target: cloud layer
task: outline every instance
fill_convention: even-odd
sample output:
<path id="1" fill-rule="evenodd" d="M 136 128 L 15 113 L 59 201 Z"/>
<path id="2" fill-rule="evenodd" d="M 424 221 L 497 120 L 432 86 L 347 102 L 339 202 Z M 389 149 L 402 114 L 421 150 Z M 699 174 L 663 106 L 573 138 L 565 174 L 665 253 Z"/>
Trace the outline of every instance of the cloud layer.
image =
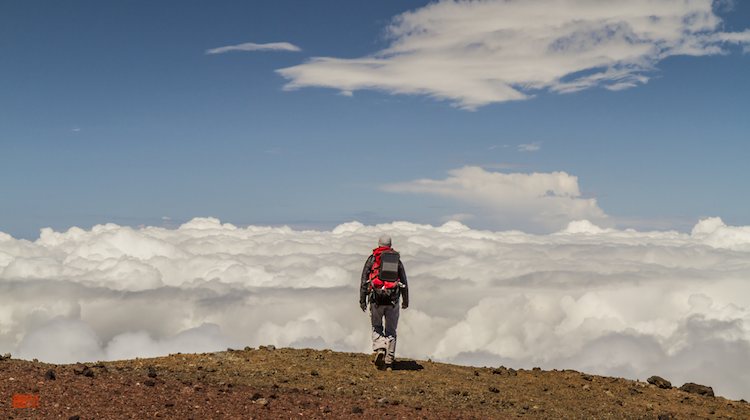
<path id="1" fill-rule="evenodd" d="M 491 103 L 526 99 L 540 91 L 572 92 L 599 86 L 612 90 L 620 90 L 644 84 L 659 61 L 674 55 L 710 55 L 723 53 L 727 44 L 750 45 L 750 31 L 730 33 L 720 31 L 721 20 L 712 9 L 713 0 L 617 0 L 461 1 L 445 0 L 396 16 L 387 30 L 389 47 L 367 56 L 358 58 L 316 57 L 303 64 L 278 70 L 288 81 L 286 89 L 316 86 L 338 89 L 347 94 L 359 89 L 377 89 L 392 93 L 425 95 L 450 101 L 461 108 L 472 109 Z"/>
<path id="2" fill-rule="evenodd" d="M 604 229 L 586 221 L 575 222 L 559 232 L 548 235 L 473 230 L 455 221 L 437 227 L 401 222 L 369 227 L 353 221 L 329 231 L 307 231 L 257 226 L 238 228 L 211 218 L 197 218 L 175 229 L 148 227 L 137 229 L 110 224 L 61 232 L 44 229 L 37 241 L 18 240 L 0 232 L 0 352 L 53 362 L 142 357 L 178 352 L 199 352 L 265 344 L 368 352 L 369 318 L 357 308 L 358 278 L 365 259 L 381 232 L 389 232 L 402 253 L 412 289 L 412 306 L 401 315 L 398 352 L 403 356 L 436 359 L 468 364 L 581 369 L 591 372 L 642 379 L 657 373 L 679 384 L 687 380 L 713 385 L 719 394 L 737 398 L 750 398 L 750 227 L 728 227 L 718 218 L 702 220 L 690 234 Z"/>
<path id="3" fill-rule="evenodd" d="M 234 51 L 285 51 L 298 52 L 302 50 L 297 46 L 287 42 L 279 42 L 259 44 L 250 42 L 240 44 L 225 46 L 206 50 L 206 54 L 219 54 Z"/>
<path id="4" fill-rule="evenodd" d="M 606 222 L 607 216 L 598 206 L 595 198 L 581 198 L 577 177 L 563 172 L 541 173 L 505 173 L 488 171 L 480 167 L 468 166 L 449 171 L 449 176 L 442 180 L 422 179 L 382 186 L 383 191 L 401 193 L 430 194 L 448 198 L 468 205 L 475 210 L 477 214 L 463 214 L 464 219 L 471 215 L 472 220 L 481 220 L 492 226 L 503 228 L 519 228 L 531 231 L 553 231 L 561 229 L 571 221 L 584 219 L 599 223 Z"/>

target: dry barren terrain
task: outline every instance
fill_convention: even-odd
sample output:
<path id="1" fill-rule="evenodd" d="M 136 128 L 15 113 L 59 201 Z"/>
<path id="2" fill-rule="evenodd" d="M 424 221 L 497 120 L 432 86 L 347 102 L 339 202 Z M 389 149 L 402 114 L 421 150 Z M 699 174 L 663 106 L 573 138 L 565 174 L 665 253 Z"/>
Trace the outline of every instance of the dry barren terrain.
<path id="1" fill-rule="evenodd" d="M 165 357 L 69 365 L 57 365 L 10 359 L 0 361 L 0 413 L 3 418 L 108 419 L 156 417 L 190 419 L 235 418 L 429 418 L 630 418 L 663 419 L 723 418 L 750 419 L 750 406 L 745 402 L 698 394 L 671 387 L 571 371 L 516 370 L 503 367 L 476 368 L 423 361 L 400 360 L 391 372 L 375 370 L 369 355 L 315 350 L 262 347 L 203 354 L 176 354 Z"/>

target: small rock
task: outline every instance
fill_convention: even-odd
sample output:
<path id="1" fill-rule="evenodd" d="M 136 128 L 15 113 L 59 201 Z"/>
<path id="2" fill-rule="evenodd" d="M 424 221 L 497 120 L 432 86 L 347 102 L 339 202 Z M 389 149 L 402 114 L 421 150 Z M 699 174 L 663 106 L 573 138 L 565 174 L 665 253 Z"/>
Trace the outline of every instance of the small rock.
<path id="1" fill-rule="evenodd" d="M 636 388 L 630 388 L 629 391 L 631 395 L 632 395 L 643 394 L 641 393 L 643 392 Z"/>
<path id="2" fill-rule="evenodd" d="M 652 376 L 647 379 L 648 383 L 656 386 L 663 389 L 669 389 L 672 387 L 671 382 L 661 377 L 657 376 Z"/>
<path id="3" fill-rule="evenodd" d="M 150 378 L 155 378 L 157 377 L 157 373 L 154 367 L 153 366 L 149 366 L 147 376 Z"/>
<path id="4" fill-rule="evenodd" d="M 495 393 L 499 393 L 500 391 L 499 389 L 493 386 L 492 386 L 488 388 L 489 392 Z"/>
<path id="5" fill-rule="evenodd" d="M 144 385 L 152 387 L 156 385 L 156 383 L 153 379 L 149 379 L 145 381 L 144 380 Z"/>
<path id="6" fill-rule="evenodd" d="M 614 395 L 610 390 L 606 390 L 605 393 L 607 395 L 611 397 L 614 397 Z"/>
<path id="7" fill-rule="evenodd" d="M 658 415 L 658 420 L 670 420 L 675 419 L 675 416 L 673 414 L 669 413 L 663 413 Z"/>
<path id="8" fill-rule="evenodd" d="M 319 372 L 316 370 L 312 370 L 310 373 L 311 376 L 319 376 Z"/>
<path id="9" fill-rule="evenodd" d="M 592 381 L 593 379 L 592 375 L 584 374 L 580 376 L 582 377 L 581 378 L 587 381 Z"/>
<path id="10" fill-rule="evenodd" d="M 261 394 L 256 392 L 256 393 L 253 394 L 250 399 L 253 401 L 255 401 L 261 398 L 262 396 Z"/>
<path id="11" fill-rule="evenodd" d="M 533 366 L 532 371 L 541 371 L 541 368 L 539 367 L 534 367 Z"/>
<path id="12" fill-rule="evenodd" d="M 7 360 L 11 359 L 11 353 L 5 353 L 1 356 L 0 357 L 0 361 Z"/>
<path id="13" fill-rule="evenodd" d="M 73 415 L 68 418 L 68 420 L 80 420 L 80 416 L 78 415 Z"/>
<path id="14" fill-rule="evenodd" d="M 249 346 L 245 346 L 244 349 L 244 351 L 249 351 L 253 350 L 253 348 Z"/>
<path id="15" fill-rule="evenodd" d="M 711 387 L 698 384 L 694 383 L 686 383 L 678 389 L 686 392 L 691 393 L 707 396 L 714 397 L 714 393 Z"/>
<path id="16" fill-rule="evenodd" d="M 382 405 L 386 405 L 390 402 L 385 398 L 381 398 L 377 400 L 378 404 L 382 406 Z"/>
<path id="17" fill-rule="evenodd" d="M 45 379 L 48 380 L 56 380 L 56 375 L 54 370 L 50 369 L 48 370 L 47 370 L 44 376 Z"/>
<path id="18" fill-rule="evenodd" d="M 326 413 L 331 413 L 332 411 L 332 410 L 329 406 L 325 406 L 322 410 L 322 412 L 328 414 Z"/>
<path id="19" fill-rule="evenodd" d="M 264 398 L 260 398 L 256 400 L 255 399 L 255 403 L 260 405 L 263 406 L 267 406 L 268 404 L 268 400 Z"/>
<path id="20" fill-rule="evenodd" d="M 583 385 L 582 389 L 584 390 L 588 390 L 590 389 L 590 385 L 588 384 L 584 384 L 586 385 Z"/>
<path id="21" fill-rule="evenodd" d="M 356 406 L 353 406 L 351 412 L 354 414 L 362 414 L 364 410 L 360 407 Z"/>

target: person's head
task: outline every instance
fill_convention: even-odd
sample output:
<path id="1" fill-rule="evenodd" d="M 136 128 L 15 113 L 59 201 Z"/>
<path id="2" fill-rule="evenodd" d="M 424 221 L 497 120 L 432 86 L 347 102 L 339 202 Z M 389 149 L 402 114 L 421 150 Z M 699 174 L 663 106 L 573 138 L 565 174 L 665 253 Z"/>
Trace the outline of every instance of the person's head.
<path id="1" fill-rule="evenodd" d="M 388 247 L 392 246 L 392 241 L 390 236 L 386 234 L 382 235 L 381 235 L 378 241 L 378 246 L 388 246 Z"/>

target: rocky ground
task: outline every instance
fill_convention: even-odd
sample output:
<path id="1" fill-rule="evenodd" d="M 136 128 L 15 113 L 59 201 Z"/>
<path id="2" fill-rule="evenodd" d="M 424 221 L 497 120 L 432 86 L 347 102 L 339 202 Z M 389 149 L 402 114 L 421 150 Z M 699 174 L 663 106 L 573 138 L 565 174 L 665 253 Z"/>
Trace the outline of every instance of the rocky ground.
<path id="1" fill-rule="evenodd" d="M 710 396 L 706 388 L 687 386 L 687 391 L 674 388 L 665 380 L 654 378 L 650 383 L 590 375 L 574 371 L 516 370 L 502 367 L 476 368 L 421 361 L 401 360 L 389 371 L 376 371 L 369 355 L 316 350 L 263 347 L 204 354 L 178 354 L 157 358 L 70 365 L 57 365 L 10 359 L 0 360 L 0 418 L 111 419 L 131 418 L 230 419 L 351 418 L 510 418 L 521 417 L 544 418 L 633 418 L 666 419 L 725 418 L 750 419 L 749 403 Z M 13 395 L 31 395 L 26 400 L 17 399 L 15 404 L 39 405 L 31 408 L 13 408 Z"/>

